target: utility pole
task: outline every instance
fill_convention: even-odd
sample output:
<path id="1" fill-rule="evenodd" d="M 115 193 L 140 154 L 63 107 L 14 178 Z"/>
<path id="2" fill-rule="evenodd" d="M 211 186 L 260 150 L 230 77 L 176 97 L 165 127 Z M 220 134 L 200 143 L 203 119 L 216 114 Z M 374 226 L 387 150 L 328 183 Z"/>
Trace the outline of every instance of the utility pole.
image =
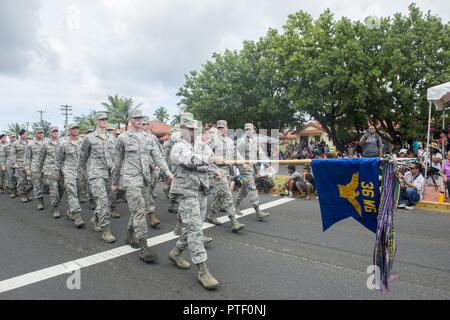
<path id="1" fill-rule="evenodd" d="M 27 128 L 26 131 L 28 132 L 30 122 L 25 122 Z"/>
<path id="2" fill-rule="evenodd" d="M 73 114 L 68 112 L 72 111 L 72 106 L 65 105 L 61 105 L 60 110 L 63 111 L 62 114 L 63 115 L 65 116 L 65 136 L 67 136 L 68 116 L 71 115 Z"/>
<path id="3" fill-rule="evenodd" d="M 45 113 L 47 112 L 43 110 L 39 110 L 36 112 L 40 113 L 40 126 L 43 127 L 43 113 Z"/>

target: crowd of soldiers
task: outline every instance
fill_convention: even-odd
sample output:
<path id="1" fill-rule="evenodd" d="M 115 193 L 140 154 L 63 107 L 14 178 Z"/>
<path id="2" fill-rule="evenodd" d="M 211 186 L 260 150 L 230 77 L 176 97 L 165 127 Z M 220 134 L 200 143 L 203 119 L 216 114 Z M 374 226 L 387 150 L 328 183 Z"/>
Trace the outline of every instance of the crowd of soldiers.
<path id="1" fill-rule="evenodd" d="M 182 257 L 183 250 L 189 249 L 192 262 L 198 267 L 198 280 L 205 289 L 215 289 L 219 283 L 210 273 L 206 264 L 207 256 L 205 245 L 213 239 L 203 235 L 202 227 L 205 221 L 215 224 L 222 224 L 216 217 L 219 211 L 225 212 L 231 223 L 231 229 L 234 233 L 246 227 L 237 221 L 236 215 L 242 215 L 240 204 L 248 195 L 258 220 L 263 220 L 269 216 L 268 212 L 261 211 L 255 180 L 255 168 L 247 163 L 240 164 L 240 171 L 246 178 L 234 203 L 230 185 L 230 165 L 226 160 L 267 159 L 254 137 L 255 129 L 251 122 L 244 126 L 245 135 L 235 143 L 228 135 L 227 121 L 219 120 L 206 141 L 201 137 L 202 133 L 200 122 L 195 120 L 191 113 L 182 113 L 180 125 L 172 129 L 170 139 L 162 146 L 156 136 L 148 130 L 148 120 L 139 109 L 132 109 L 129 113 L 127 130 L 116 137 L 116 128 L 108 124 L 107 113 L 96 112 L 96 125 L 81 139 L 78 124 L 72 122 L 67 126 L 68 136 L 61 138 L 57 127 L 51 126 L 48 139 L 44 139 L 44 130 L 37 128 L 33 141 L 28 141 L 28 132 L 22 129 L 17 140 L 15 134 L 10 135 L 8 144 L 5 135 L 0 135 L 0 193 L 7 193 L 12 198 L 19 197 L 21 202 L 36 200 L 38 210 L 44 210 L 44 193 L 48 190 L 53 217 L 58 218 L 62 215 L 59 208 L 63 193 L 67 193 L 67 207 L 66 216 L 80 229 L 85 224 L 80 214 L 81 210 L 80 202 L 89 201 L 93 214 L 90 222 L 94 231 L 101 232 L 102 240 L 110 244 L 116 241 L 110 230 L 111 218 L 121 217 L 116 203 L 121 199 L 127 202 L 130 212 L 126 235 L 126 243 L 139 251 L 139 256 L 145 263 L 155 262 L 157 254 L 147 245 L 148 226 L 154 227 L 161 223 L 155 215 L 154 191 L 161 170 L 167 184 L 165 191 L 170 201 L 169 211 L 177 213 L 177 222 L 173 232 L 180 236 L 175 246 L 169 253 L 169 258 L 178 268 L 189 269 L 191 264 Z M 207 212 L 208 194 L 211 210 Z"/>

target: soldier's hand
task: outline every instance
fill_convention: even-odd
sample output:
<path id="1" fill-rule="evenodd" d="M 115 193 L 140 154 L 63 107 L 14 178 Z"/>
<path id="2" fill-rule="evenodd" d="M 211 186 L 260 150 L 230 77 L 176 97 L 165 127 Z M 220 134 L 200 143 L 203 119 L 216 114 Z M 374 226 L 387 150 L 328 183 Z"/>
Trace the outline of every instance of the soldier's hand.
<path id="1" fill-rule="evenodd" d="M 4 171 L 6 171 L 6 167 L 5 166 L 1 166 L 1 170 Z"/>
<path id="2" fill-rule="evenodd" d="M 173 179 L 173 174 L 169 171 L 165 173 L 169 184 L 170 184 Z"/>
<path id="3" fill-rule="evenodd" d="M 216 171 L 214 174 L 215 181 L 216 180 L 218 181 L 222 179 L 222 174 L 220 172 Z"/>
<path id="4" fill-rule="evenodd" d="M 57 182 L 59 182 L 60 178 L 60 176 L 58 175 L 56 176 L 54 176 L 53 180 Z"/>
<path id="5" fill-rule="evenodd" d="M 17 163 L 14 165 L 14 169 L 15 167 L 16 169 L 20 167 L 19 166 Z"/>
<path id="6" fill-rule="evenodd" d="M 118 189 L 118 185 L 112 185 L 111 188 L 112 192 L 116 192 Z"/>
<path id="7" fill-rule="evenodd" d="M 26 174 L 29 178 L 30 176 L 31 178 L 32 174 L 31 170 L 26 170 Z"/>

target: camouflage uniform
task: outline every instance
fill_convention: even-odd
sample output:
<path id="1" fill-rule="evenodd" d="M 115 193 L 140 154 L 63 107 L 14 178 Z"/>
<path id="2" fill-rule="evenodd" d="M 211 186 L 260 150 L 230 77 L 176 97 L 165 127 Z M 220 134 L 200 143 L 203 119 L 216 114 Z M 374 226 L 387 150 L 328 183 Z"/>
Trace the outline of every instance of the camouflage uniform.
<path id="1" fill-rule="evenodd" d="M 136 133 L 131 131 L 127 131 L 119 135 L 116 143 L 114 156 L 115 164 L 115 168 L 122 168 L 123 163 L 123 184 L 126 189 L 127 202 L 131 212 L 131 215 L 128 224 L 128 230 L 133 230 L 135 238 L 139 241 L 141 239 L 146 239 L 148 230 L 146 219 L 146 214 L 154 209 L 154 203 L 151 201 L 150 186 L 152 180 L 150 168 L 151 157 L 157 165 L 163 170 L 168 172 L 168 167 L 157 146 L 148 139 L 143 131 Z M 113 185 L 119 185 L 120 171 L 116 170 L 113 179 Z"/>
<path id="2" fill-rule="evenodd" d="M 0 193 L 3 193 L 7 186 L 6 180 L 6 166 L 5 161 L 6 143 L 4 143 L 0 142 Z M 5 169 L 5 170 L 3 170 L 3 166 Z"/>
<path id="3" fill-rule="evenodd" d="M 4 160 L 6 172 L 5 170 L 6 185 L 10 190 L 12 194 L 14 194 L 17 187 L 17 180 L 15 176 L 15 169 L 14 165 L 11 161 L 12 144 L 11 143 L 7 143 L 4 147 Z"/>
<path id="4" fill-rule="evenodd" d="M 25 161 L 25 151 L 28 142 L 23 140 L 21 138 L 11 145 L 11 163 L 16 167 L 15 175 L 17 179 L 17 188 L 19 195 L 21 195 L 29 197 L 28 193 L 32 191 L 32 186 L 31 182 L 26 175 L 24 163 Z"/>
<path id="5" fill-rule="evenodd" d="M 55 176 L 61 176 L 61 172 L 64 177 L 64 185 L 68 196 L 69 214 L 70 215 L 81 212 L 80 202 L 79 204 L 80 181 L 77 170 L 78 162 L 82 140 L 72 141 L 68 136 L 60 141 L 56 154 L 56 169 Z"/>
<path id="6" fill-rule="evenodd" d="M 107 148 L 112 161 L 113 161 L 113 155 L 115 151 L 115 146 L 117 139 L 115 136 L 113 137 L 110 135 L 108 135 Z M 117 199 L 117 192 L 110 192 L 110 204 L 111 208 L 112 208 L 116 207 Z"/>
<path id="7" fill-rule="evenodd" d="M 217 167 L 209 164 L 209 157 L 213 156 L 213 151 L 204 143 L 198 140 L 193 146 L 183 139 L 173 146 L 171 153 L 172 164 L 177 165 L 177 170 L 171 185 L 170 193 L 178 198 L 179 202 L 178 211 L 185 228 L 175 246 L 181 251 L 183 251 L 189 248 L 192 260 L 195 264 L 199 264 L 207 260 L 207 254 L 204 246 L 202 226 L 206 215 L 207 205 L 207 197 L 210 187 L 210 175 L 217 170 Z"/>
<path id="8" fill-rule="evenodd" d="M 60 200 L 64 192 L 64 178 L 61 174 L 60 176 L 58 167 L 56 163 L 56 157 L 58 146 L 58 141 L 53 141 L 50 139 L 45 142 L 40 150 L 38 164 L 38 171 L 43 173 L 43 177 L 44 183 L 49 187 L 50 195 L 50 204 L 53 208 L 57 208 L 60 204 Z M 54 181 L 54 176 L 59 174 L 60 177 L 59 181 Z"/>
<path id="9" fill-rule="evenodd" d="M 30 170 L 32 174 L 31 179 L 33 187 L 34 197 L 35 199 L 39 199 L 43 198 L 43 190 L 42 173 L 39 169 L 39 159 L 40 151 L 44 143 L 44 140 L 39 141 L 36 139 L 28 144 L 25 151 L 25 161 L 24 165 L 26 170 Z"/>
<path id="10" fill-rule="evenodd" d="M 254 165 L 250 164 L 245 168 L 242 164 L 239 168 L 241 174 L 245 177 L 245 181 L 240 190 L 236 203 L 236 207 L 240 214 L 239 205 L 247 196 L 249 196 L 251 204 L 255 210 L 259 221 L 270 215 L 268 213 L 260 211 L 259 205 L 260 205 L 259 197 L 257 192 L 255 180 L 255 172 Z M 267 156 L 258 143 L 256 138 L 245 135 L 237 141 L 237 157 L 241 160 L 268 160 Z M 253 124 L 245 124 L 245 130 L 250 129 L 254 130 Z"/>
<path id="11" fill-rule="evenodd" d="M 221 210 L 224 209 L 227 215 L 231 220 L 235 230 L 241 229 L 245 225 L 238 224 L 235 218 L 236 214 L 236 210 L 233 203 L 233 198 L 229 183 L 230 183 L 230 165 L 219 165 L 219 170 L 222 176 L 222 177 L 218 182 L 215 178 L 212 184 L 212 190 L 211 213 L 208 217 L 208 221 L 216 224 L 220 224 L 214 216 L 216 214 Z M 231 138 L 220 135 L 212 136 L 208 141 L 208 144 L 211 148 L 216 156 L 221 157 L 226 160 L 233 160 L 235 151 L 234 144 Z M 218 126 L 228 127 L 225 120 L 218 121 Z"/>
<path id="12" fill-rule="evenodd" d="M 94 131 L 86 136 L 83 140 L 81 147 L 78 165 L 78 170 L 79 174 L 85 171 L 88 173 L 89 185 L 92 192 L 92 195 L 96 203 L 96 207 L 94 214 L 96 220 L 99 227 L 104 227 L 109 226 L 111 216 L 110 207 L 111 177 L 114 173 L 114 168 L 108 147 L 109 138 L 106 133 L 102 134 L 97 131 Z"/>

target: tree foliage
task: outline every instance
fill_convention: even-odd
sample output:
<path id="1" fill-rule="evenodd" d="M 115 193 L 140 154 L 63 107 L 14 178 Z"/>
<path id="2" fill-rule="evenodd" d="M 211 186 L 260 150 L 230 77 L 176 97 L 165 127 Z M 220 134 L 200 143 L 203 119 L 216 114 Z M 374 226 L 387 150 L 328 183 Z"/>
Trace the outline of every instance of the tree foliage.
<path id="1" fill-rule="evenodd" d="M 168 113 L 166 108 L 162 107 L 158 107 L 153 114 L 155 118 L 159 121 L 163 123 L 166 123 L 169 119 L 170 118 L 169 113 Z"/>
<path id="2" fill-rule="evenodd" d="M 411 4 L 407 16 L 398 13 L 391 17 L 384 17 L 372 23 L 349 20 L 344 17 L 336 21 L 330 10 L 326 10 L 316 19 L 302 11 L 290 15 L 280 34 L 277 30 L 270 29 L 265 36 L 256 41 L 244 41 L 242 50 L 236 51 L 227 50 L 222 54 L 214 53 L 211 60 L 207 61 L 199 71 L 191 71 L 177 94 L 181 104 L 203 122 L 214 122 L 219 119 L 227 119 L 231 127 L 242 127 L 245 122 L 253 122 L 261 128 L 282 128 L 298 126 L 306 116 L 318 120 L 338 148 L 342 150 L 344 144 L 357 138 L 369 124 L 376 124 L 380 135 L 386 140 L 398 144 L 401 138 L 413 138 L 426 135 L 427 117 L 426 88 L 450 80 L 450 26 L 429 12 L 424 15 L 416 5 Z"/>
<path id="3" fill-rule="evenodd" d="M 127 128 L 128 120 L 128 114 L 131 109 L 139 107 L 141 103 L 135 106 L 134 107 L 134 102 L 132 98 L 120 97 L 116 94 L 115 96 L 108 96 L 108 102 L 103 102 L 102 105 L 106 108 L 108 115 L 110 123 L 117 123 L 119 129 L 121 124 L 124 124 Z"/>

